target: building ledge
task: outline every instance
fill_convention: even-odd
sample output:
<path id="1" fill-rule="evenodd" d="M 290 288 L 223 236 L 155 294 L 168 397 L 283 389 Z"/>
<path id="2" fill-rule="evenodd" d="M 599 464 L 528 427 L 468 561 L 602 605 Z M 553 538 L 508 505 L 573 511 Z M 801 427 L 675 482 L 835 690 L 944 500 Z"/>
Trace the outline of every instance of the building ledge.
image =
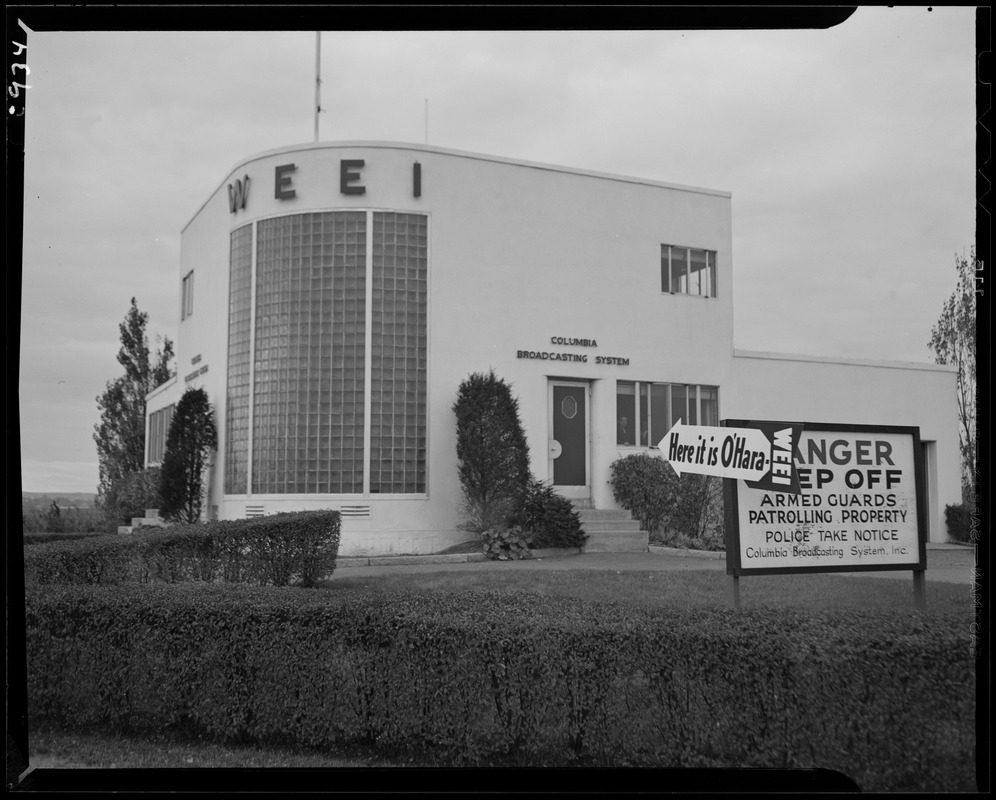
<path id="1" fill-rule="evenodd" d="M 177 382 L 177 377 L 175 374 L 173 377 L 156 387 L 147 394 L 145 398 L 147 402 L 157 396 L 173 388 Z"/>
<path id="2" fill-rule="evenodd" d="M 734 358 L 835 364 L 854 366 L 864 366 L 869 367 L 956 373 L 958 369 L 951 365 L 932 364 L 925 362 L 907 362 L 848 358 L 758 351 L 741 350 L 734 348 L 733 353 Z"/>

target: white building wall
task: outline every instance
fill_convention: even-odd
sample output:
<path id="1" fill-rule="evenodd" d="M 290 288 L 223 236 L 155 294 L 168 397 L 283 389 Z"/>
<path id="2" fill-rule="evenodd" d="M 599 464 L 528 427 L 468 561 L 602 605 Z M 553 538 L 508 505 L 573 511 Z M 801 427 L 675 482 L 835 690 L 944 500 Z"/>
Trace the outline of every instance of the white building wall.
<path id="1" fill-rule="evenodd" d="M 182 232 L 178 289 L 184 277 L 192 270 L 194 274 L 193 313 L 179 323 L 176 351 L 178 388 L 180 393 L 189 388 L 202 388 L 206 391 L 214 412 L 218 436 L 217 462 L 225 447 L 225 398 L 227 363 L 228 328 L 229 244 L 229 217 L 226 199 L 217 195 Z M 207 480 L 208 489 L 204 509 L 205 515 L 214 515 L 214 506 L 221 506 L 222 485 L 222 470 L 211 468 Z"/>
<path id="2" fill-rule="evenodd" d="M 270 495 L 224 498 L 219 469 L 211 484 L 211 500 L 222 517 L 243 517 L 248 506 L 263 505 L 267 511 L 370 504 L 371 519 L 345 519 L 343 552 L 406 552 L 436 549 L 466 537 L 459 529 L 461 494 L 456 472 L 454 402 L 459 384 L 471 373 L 494 369 L 518 393 L 535 475 L 547 478 L 547 378 L 553 375 L 594 381 L 592 473 L 596 504 L 612 503 L 604 477 L 615 451 L 615 378 L 720 383 L 732 336 L 730 195 L 421 147 L 361 143 L 304 145 L 250 158 L 233 169 L 183 232 L 180 278 L 195 270 L 195 313 L 181 324 L 177 353 L 181 377 L 206 364 L 209 370 L 188 383 L 205 387 L 216 404 L 220 454 L 224 454 L 224 397 L 227 337 L 228 237 L 234 227 L 276 215 L 346 208 L 420 212 L 429 214 L 429 286 L 428 489 L 426 497 Z M 663 295 L 660 284 L 660 245 L 666 243 L 718 251 L 718 299 Z M 589 364 L 554 364 L 516 358 L 518 349 L 588 352 Z M 363 195 L 340 194 L 340 161 L 364 160 L 355 183 L 366 187 Z M 247 207 L 231 214 L 227 186 L 250 177 Z M 275 198 L 276 167 L 289 164 L 293 199 Z M 595 339 L 598 348 L 557 348 L 550 345 L 552 335 Z M 630 358 L 629 366 L 594 365 L 595 354 Z M 413 162 L 421 163 L 421 198 L 412 196 Z"/>
<path id="3" fill-rule="evenodd" d="M 553 377 L 591 382 L 591 492 L 595 507 L 615 506 L 607 480 L 612 460 L 633 451 L 615 446 L 617 379 L 719 386 L 719 417 L 920 425 L 923 439 L 936 442 L 938 504 L 953 502 L 958 490 L 957 435 L 953 418 L 953 376 L 934 367 L 908 369 L 747 354 L 733 356 L 732 235 L 730 194 L 413 145 L 364 142 L 307 144 L 252 156 L 232 169 L 183 231 L 177 292 L 184 276 L 194 270 L 194 314 L 179 324 L 176 383 L 150 400 L 149 412 L 177 399 L 185 386 L 204 386 L 214 406 L 219 434 L 218 467 L 225 453 L 225 397 L 227 374 L 229 238 L 235 227 L 274 216 L 324 210 L 365 209 L 428 214 L 428 454 L 426 495 L 268 495 L 224 496 L 222 468 L 212 474 L 207 507 L 217 506 L 220 518 L 242 518 L 253 505 L 266 511 L 370 506 L 369 518 L 344 518 L 342 553 L 433 552 L 467 537 L 459 530 L 461 493 L 457 476 L 455 420 L 452 408 L 459 385 L 470 373 L 494 370 L 517 394 L 535 476 L 549 479 L 548 381 Z M 664 243 L 716 251 L 718 298 L 673 295 L 661 291 L 660 248 Z M 363 195 L 340 193 L 340 161 L 364 160 L 354 184 L 366 187 Z M 588 363 L 534 360 L 516 357 L 519 350 L 545 350 L 588 355 Z M 249 175 L 247 207 L 231 213 L 227 187 Z M 294 198 L 275 198 L 277 167 L 290 164 L 296 169 L 286 172 Z M 557 336 L 594 339 L 598 347 L 556 346 L 550 340 Z M 413 196 L 413 163 L 421 167 L 421 197 Z M 629 359 L 626 365 L 594 363 L 597 355 Z"/>
<path id="4" fill-rule="evenodd" d="M 823 358 L 736 351 L 733 360 L 733 391 L 728 391 L 722 409 L 723 418 L 891 426 L 914 426 L 919 428 L 921 441 L 927 444 L 929 540 L 944 542 L 947 538 L 944 516 L 945 505 L 961 503 L 960 466 L 955 398 L 956 372 L 953 367 L 890 362 L 844 361 Z"/>

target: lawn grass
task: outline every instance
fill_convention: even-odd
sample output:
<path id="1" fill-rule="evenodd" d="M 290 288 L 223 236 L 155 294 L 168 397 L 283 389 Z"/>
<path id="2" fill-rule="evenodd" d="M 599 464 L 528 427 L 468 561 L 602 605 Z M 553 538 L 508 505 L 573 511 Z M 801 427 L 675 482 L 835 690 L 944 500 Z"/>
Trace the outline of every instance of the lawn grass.
<path id="1" fill-rule="evenodd" d="M 358 753 L 330 754 L 304 748 L 281 748 L 209 742 L 192 742 L 170 734 L 139 734 L 119 735 L 92 727 L 66 730 L 47 720 L 32 719 L 29 728 L 29 761 L 31 769 L 141 769 L 218 768 L 223 769 L 292 768 L 301 769 L 393 766 L 380 757 Z"/>
<path id="2" fill-rule="evenodd" d="M 654 608 L 729 607 L 729 577 L 721 570 L 652 571 L 558 570 L 520 570 L 499 568 L 489 570 L 380 574 L 367 576 L 339 573 L 323 586 L 332 591 L 362 590 L 387 593 L 435 591 L 569 597 L 597 602 L 621 603 Z M 913 609 L 913 581 L 816 573 L 804 575 L 749 576 L 740 581 L 741 604 L 743 608 L 848 609 Z M 964 617 L 966 626 L 971 622 L 972 598 L 968 585 L 932 583 L 927 586 L 927 617 Z"/>

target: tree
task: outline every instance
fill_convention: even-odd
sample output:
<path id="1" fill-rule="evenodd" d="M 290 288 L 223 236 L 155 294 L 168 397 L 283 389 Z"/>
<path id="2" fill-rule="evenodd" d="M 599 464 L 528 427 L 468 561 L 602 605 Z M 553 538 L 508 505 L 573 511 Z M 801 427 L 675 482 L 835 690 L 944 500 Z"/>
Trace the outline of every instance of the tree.
<path id="1" fill-rule="evenodd" d="M 131 298 L 130 308 L 119 328 L 121 346 L 116 358 L 125 370 L 124 375 L 107 382 L 105 390 L 96 400 L 101 413 L 100 422 L 95 426 L 94 439 L 97 445 L 99 470 L 98 505 L 114 516 L 118 514 L 113 499 L 115 485 L 126 476 L 143 470 L 145 455 L 145 438 L 146 394 L 173 376 L 170 362 L 173 356 L 173 344 L 169 338 L 165 338 L 161 349 L 157 349 L 154 359 L 151 358 L 147 333 L 148 314 L 138 310 L 135 298 Z"/>
<path id="2" fill-rule="evenodd" d="M 46 528 L 46 532 L 64 532 L 64 520 L 62 517 L 60 508 L 57 501 L 53 500 L 45 516 Z"/>
<path id="3" fill-rule="evenodd" d="M 217 447 L 217 434 L 213 412 L 204 388 L 188 388 L 179 400 L 169 428 L 160 479 L 159 502 L 160 515 L 167 520 L 193 523 L 199 520 L 204 498 L 203 483 L 211 452 Z"/>
<path id="4" fill-rule="evenodd" d="M 956 268 L 958 275 L 956 289 L 944 304 L 939 318 L 933 329 L 928 347 L 934 353 L 935 363 L 952 365 L 957 368 L 957 405 L 959 425 L 959 446 L 961 455 L 963 500 L 967 503 L 974 501 L 974 479 L 976 472 L 976 277 L 977 264 L 973 246 L 969 257 L 955 255 Z"/>
<path id="5" fill-rule="evenodd" d="M 133 517 L 145 517 L 145 510 L 158 507 L 159 498 L 160 467 L 149 467 L 138 471 L 125 474 L 114 483 L 107 497 L 107 504 L 113 508 L 115 513 L 114 524 L 115 530 L 118 523 L 129 525 Z"/>
<path id="6" fill-rule="evenodd" d="M 464 496 L 465 528 L 480 533 L 492 529 L 502 529 L 508 526 L 528 488 L 530 480 L 527 442 L 519 419 L 518 400 L 512 395 L 510 386 L 492 372 L 488 374 L 474 373 L 461 383 L 453 408 L 457 418 L 457 445 L 458 473 Z"/>

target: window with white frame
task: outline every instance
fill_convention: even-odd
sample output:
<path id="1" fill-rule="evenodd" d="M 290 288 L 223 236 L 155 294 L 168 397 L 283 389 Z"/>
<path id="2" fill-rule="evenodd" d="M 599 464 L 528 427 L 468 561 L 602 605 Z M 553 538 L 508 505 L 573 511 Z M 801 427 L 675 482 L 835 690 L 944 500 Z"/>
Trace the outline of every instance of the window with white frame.
<path id="1" fill-rule="evenodd" d="M 194 274 L 192 270 L 183 278 L 182 285 L 182 294 L 181 321 L 192 315 L 193 309 L 193 284 Z"/>
<path id="2" fill-rule="evenodd" d="M 661 245 L 661 279 L 662 291 L 674 294 L 686 294 L 713 298 L 717 296 L 716 251 L 665 244 Z"/>
<path id="3" fill-rule="evenodd" d="M 718 386 L 709 386 L 659 382 L 617 381 L 617 446 L 654 447 L 680 419 L 684 424 L 718 426 Z"/>
<path id="4" fill-rule="evenodd" d="M 171 422 L 175 409 L 175 404 L 170 404 L 164 408 L 151 413 L 148 420 L 148 452 L 147 465 L 153 465 L 161 463 L 164 457 L 167 438 Z"/>

